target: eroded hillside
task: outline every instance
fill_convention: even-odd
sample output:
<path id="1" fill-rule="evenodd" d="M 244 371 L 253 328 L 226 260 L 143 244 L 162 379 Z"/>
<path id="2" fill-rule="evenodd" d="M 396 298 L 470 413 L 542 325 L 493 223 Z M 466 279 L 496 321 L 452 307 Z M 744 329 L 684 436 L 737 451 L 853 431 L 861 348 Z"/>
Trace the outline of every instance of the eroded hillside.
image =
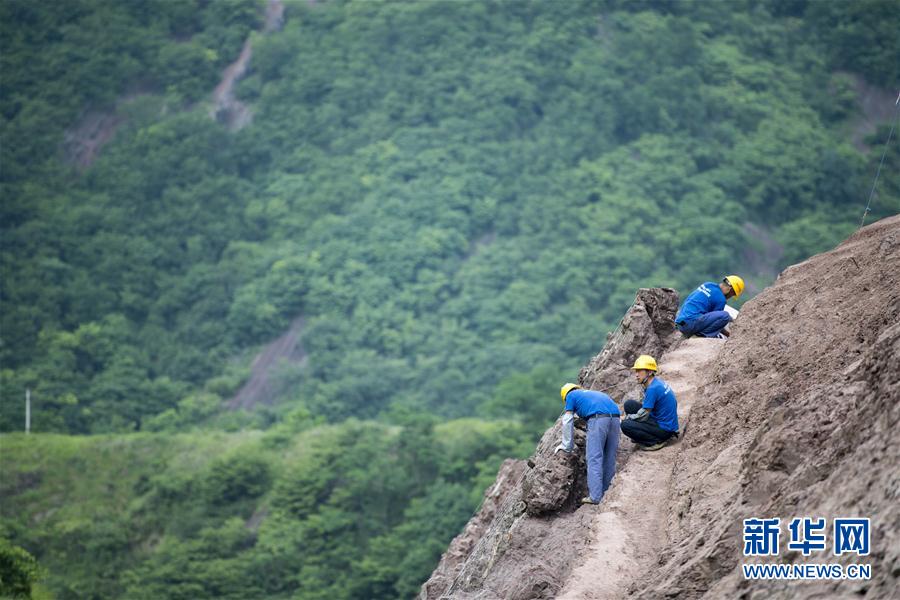
<path id="1" fill-rule="evenodd" d="M 900 216 L 882 220 L 861 230 L 837 248 L 786 269 L 772 286 L 746 304 L 729 340 L 673 340 L 665 328 L 666 310 L 654 310 L 641 296 L 603 351 L 581 372 L 582 383 L 611 392 L 619 402 L 631 392 L 623 375 L 629 357 L 648 348 L 661 352 L 661 376 L 669 378 L 680 399 L 679 414 L 684 433 L 680 441 L 656 453 L 634 453 L 628 440 L 620 447 L 619 470 L 611 490 L 601 506 L 574 508 L 571 502 L 584 484 L 580 459 L 565 460 L 552 455 L 560 423 L 547 431 L 518 487 L 509 486 L 504 505 L 489 524 L 464 541 L 469 553 L 449 552 L 424 588 L 421 598 L 616 598 L 626 596 L 645 598 L 865 597 L 886 599 L 896 592 L 900 570 L 900 472 L 900 451 L 897 446 L 900 388 L 894 367 L 900 355 Z M 808 517 L 870 517 L 872 550 L 867 558 L 782 552 L 777 562 L 871 563 L 873 576 L 867 581 L 799 582 L 747 581 L 742 578 L 742 521 L 746 518 L 781 518 Z M 540 511 L 533 510 L 535 489 L 550 502 Z M 629 335 L 632 329 L 657 335 Z"/>
<path id="2" fill-rule="evenodd" d="M 869 598 L 895 598 L 900 572 L 900 452 L 896 427 L 900 418 L 900 382 L 895 369 L 900 356 L 900 217 L 891 217 L 860 230 L 837 248 L 786 269 L 773 286 L 747 304 L 716 364 L 697 375 L 704 382 L 691 424 L 673 467 L 676 474 L 670 489 L 667 533 L 671 542 L 659 554 L 659 566 L 636 591 L 640 597 L 740 597 L 815 598 L 857 595 Z M 783 520 L 804 517 L 871 517 L 873 553 L 867 559 L 811 555 L 809 562 L 869 562 L 874 569 L 868 583 L 744 582 L 739 571 L 743 518 L 779 517 Z M 785 561 L 801 561 L 796 552 L 782 553 Z"/>

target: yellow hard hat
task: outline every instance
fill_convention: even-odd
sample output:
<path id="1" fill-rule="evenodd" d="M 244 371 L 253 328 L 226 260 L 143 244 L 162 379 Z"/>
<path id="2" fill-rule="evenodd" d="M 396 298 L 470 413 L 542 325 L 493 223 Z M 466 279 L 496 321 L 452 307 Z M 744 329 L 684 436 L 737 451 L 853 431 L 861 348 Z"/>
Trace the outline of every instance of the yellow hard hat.
<path id="1" fill-rule="evenodd" d="M 641 355 L 637 357 L 632 368 L 634 370 L 641 370 L 641 369 L 654 371 L 654 372 L 658 371 L 657 363 L 653 357 L 648 355 Z"/>
<path id="2" fill-rule="evenodd" d="M 582 389 L 582 386 L 572 383 L 566 383 L 561 387 L 560 394 L 563 402 L 565 402 L 566 397 L 569 392 L 575 389 Z"/>
<path id="3" fill-rule="evenodd" d="M 730 285 L 735 294 L 735 298 L 739 297 L 743 291 L 745 287 L 744 282 L 742 278 L 736 275 L 729 275 L 724 278 L 724 281 L 729 285 Z"/>

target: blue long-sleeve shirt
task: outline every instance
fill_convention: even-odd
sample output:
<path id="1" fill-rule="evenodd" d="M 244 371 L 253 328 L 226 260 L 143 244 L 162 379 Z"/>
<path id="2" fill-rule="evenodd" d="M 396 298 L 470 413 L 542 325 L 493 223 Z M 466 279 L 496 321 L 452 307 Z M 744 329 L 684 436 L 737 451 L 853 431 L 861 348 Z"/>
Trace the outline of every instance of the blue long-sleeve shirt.
<path id="1" fill-rule="evenodd" d="M 595 414 L 600 413 L 620 415 L 620 410 L 613 400 L 606 394 L 598 391 L 579 389 L 574 389 L 568 393 L 566 397 L 565 410 L 574 412 L 580 417 L 585 420 Z"/>
<path id="2" fill-rule="evenodd" d="M 724 309 L 726 303 L 726 299 L 718 284 L 714 282 L 707 282 L 702 284 L 686 298 L 675 318 L 675 323 L 689 322 L 704 314 L 715 311 L 720 311 Z"/>
<path id="3" fill-rule="evenodd" d="M 650 385 L 645 390 L 642 407 L 650 412 L 650 417 L 654 419 L 663 430 L 677 432 L 679 428 L 676 397 L 674 392 L 669 385 L 659 378 L 654 378 Z"/>
<path id="4" fill-rule="evenodd" d="M 562 421 L 562 440 L 557 450 L 572 451 L 574 444 L 574 413 L 583 419 L 587 419 L 596 414 L 607 414 L 621 416 L 620 410 L 613 400 L 606 394 L 601 392 L 581 389 L 574 389 L 566 395 L 565 410 Z"/>

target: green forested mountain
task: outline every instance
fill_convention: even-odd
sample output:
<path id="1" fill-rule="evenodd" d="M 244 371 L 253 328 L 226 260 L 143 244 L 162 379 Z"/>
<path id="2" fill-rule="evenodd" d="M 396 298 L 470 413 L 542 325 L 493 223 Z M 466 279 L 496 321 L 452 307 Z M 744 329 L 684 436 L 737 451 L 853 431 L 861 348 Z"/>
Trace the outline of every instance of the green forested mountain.
<path id="1" fill-rule="evenodd" d="M 529 452 L 533 446 L 517 423 L 464 419 L 435 425 L 427 418 L 402 427 L 352 420 L 299 432 L 279 429 L 235 433 L 211 432 L 79 436 L 6 434 L 2 443 L 5 466 L 0 488 L 3 536 L 0 540 L 0 586 L 9 583 L 10 540 L 37 556 L 44 580 L 35 587 L 35 597 L 159 599 L 233 598 L 379 598 L 412 597 L 430 573 L 447 543 L 469 518 L 504 457 Z"/>
<path id="2" fill-rule="evenodd" d="M 4 2 L 3 319 L 3 429 L 18 427 L 24 387 L 35 390 L 37 430 L 79 433 L 152 429 L 155 416 L 204 390 L 226 400 L 242 382 L 255 349 L 304 315 L 303 346 L 309 362 L 286 374 L 280 407 L 369 417 L 414 406 L 449 416 L 473 415 L 502 378 L 543 364 L 572 369 L 596 348 L 641 284 L 671 285 L 683 290 L 726 271 L 742 271 L 757 290 L 776 268 L 833 243 L 857 224 L 878 152 L 862 153 L 848 142 L 856 114 L 854 86 L 897 82 L 894 3 L 793 5 L 730 3 L 728 12 L 713 4 L 469 2 L 289 4 L 284 31 L 256 39 L 250 70 L 238 93 L 254 110 L 253 124 L 233 133 L 209 117 L 204 98 L 261 14 L 257 2 L 113 2 L 94 0 L 66 3 Z M 121 123 L 93 163 L 79 171 L 66 162 L 66 137 L 89 109 L 114 111 Z M 748 273 L 756 240 L 744 224 L 761 225 L 785 251 L 768 272 Z M 887 168 L 874 215 L 897 211 L 896 183 Z M 854 53 L 834 51 L 843 39 Z"/>
<path id="3" fill-rule="evenodd" d="M 24 389 L 32 389 L 34 431 L 95 437 L 3 435 L 2 533 L 46 568 L 47 587 L 59 597 L 230 597 L 385 598 L 411 595 L 475 505 L 502 457 L 523 452 L 557 413 L 554 387 L 600 348 L 640 285 L 669 285 L 685 292 L 701 281 L 735 271 L 758 291 L 784 266 L 837 243 L 858 225 L 881 154 L 900 77 L 897 2 L 631 2 L 616 0 L 552 2 L 286 2 L 284 29 L 263 34 L 263 0 L 68 0 L 64 2 L 0 2 L 0 189 L 2 193 L 0 364 L 0 431 L 21 430 Z M 280 368 L 268 405 L 244 412 L 228 409 L 260 349 L 295 324 L 300 357 Z M 254 51 L 236 95 L 253 112 L 250 124 L 236 129 L 210 116 L 212 91 L 249 36 Z M 887 156 L 869 220 L 900 212 L 900 154 L 895 143 Z M 75 556 L 106 551 L 110 569 Z"/>

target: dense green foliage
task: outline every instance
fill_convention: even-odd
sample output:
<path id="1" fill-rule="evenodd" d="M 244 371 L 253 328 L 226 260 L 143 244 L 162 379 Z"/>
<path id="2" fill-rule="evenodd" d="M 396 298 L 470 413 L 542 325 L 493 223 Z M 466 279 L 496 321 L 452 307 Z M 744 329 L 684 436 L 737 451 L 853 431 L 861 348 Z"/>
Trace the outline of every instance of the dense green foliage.
<path id="1" fill-rule="evenodd" d="M 61 2 L 0 1 L 0 432 L 20 429 L 24 389 L 33 390 L 34 431 L 119 436 L 2 438 L 3 557 L 21 547 L 39 559 L 58 598 L 223 597 L 374 598 L 410 597 L 473 508 L 503 456 L 523 455 L 557 413 L 556 387 L 599 348 L 641 285 L 667 285 L 683 291 L 730 271 L 746 277 L 749 298 L 783 267 L 836 244 L 858 224 L 887 129 L 865 130 L 860 98 L 900 84 L 897 2 L 733 1 L 729 3 L 603 0 L 555 2 L 288 2 L 284 30 L 261 35 L 263 0 L 69 0 Z M 253 356 L 294 322 L 301 322 L 302 359 L 280 367 L 273 405 L 245 414 L 224 407 L 249 376 Z M 210 117 L 209 93 L 250 34 L 255 52 L 236 93 L 253 110 L 253 123 L 235 132 Z M 900 211 L 900 144 L 889 152 L 869 221 Z"/>
<path id="2" fill-rule="evenodd" d="M 20 547 L 12 545 L 6 538 L 0 538 L 0 598 L 31 598 L 34 586 L 40 577 L 40 568 L 35 558 L 29 553 Z"/>
<path id="3" fill-rule="evenodd" d="M 885 71 L 897 42 L 882 26 L 899 10 L 893 2 L 871 2 L 865 12 L 835 3 L 797 3 L 770 16 L 764 3 L 715 5 L 595 2 L 537 3 L 333 3 L 312 7 L 290 4 L 285 30 L 257 39 L 251 69 L 238 91 L 255 110 L 253 125 L 232 133 L 189 103 L 213 87 L 216 73 L 260 18 L 256 2 L 181 3 L 84 1 L 71 3 L 4 3 L 4 150 L 2 407 L 0 425 L 9 431 L 21 418 L 21 394 L 27 386 L 35 390 L 36 429 L 82 433 L 167 428 L 210 418 L 194 401 L 201 392 L 225 399 L 241 384 L 254 349 L 275 337 L 299 314 L 307 317 L 301 340 L 309 361 L 282 373 L 281 412 L 302 407 L 317 416 L 334 411 L 365 418 L 421 406 L 450 417 L 473 415 L 500 379 L 539 367 L 574 369 L 595 349 L 641 285 L 670 285 L 686 291 L 701 280 L 740 270 L 757 290 L 780 266 L 836 243 L 856 222 L 875 162 L 842 139 L 855 114 L 852 85 L 836 68 L 855 68 L 877 84 L 897 81 L 897 71 Z M 84 107 L 113 109 L 122 123 L 95 162 L 79 174 L 55 150 Z M 759 224 L 783 249 L 782 259 L 761 269 L 752 259 L 756 243 L 743 224 Z M 894 150 L 874 217 L 898 211 Z M 865 50 L 824 56 L 818 32 L 840 48 L 873 34 Z M 104 40 L 95 50 L 84 37 Z"/>
<path id="4" fill-rule="evenodd" d="M 3 441 L 4 472 L 0 492 L 0 576 L 10 572 L 23 578 L 35 568 L 22 548 L 11 548 L 4 537 L 33 550 L 49 573 L 46 583 L 60 598 L 285 598 L 343 598 L 410 597 L 427 577 L 448 542 L 472 514 L 484 490 L 504 457 L 527 452 L 521 425 L 468 419 L 433 426 L 426 420 L 404 428 L 354 421 L 296 432 L 277 427 L 266 433 L 142 434 L 86 437 L 5 435 Z M 5 569 L 7 558 L 17 560 L 17 570 Z"/>

